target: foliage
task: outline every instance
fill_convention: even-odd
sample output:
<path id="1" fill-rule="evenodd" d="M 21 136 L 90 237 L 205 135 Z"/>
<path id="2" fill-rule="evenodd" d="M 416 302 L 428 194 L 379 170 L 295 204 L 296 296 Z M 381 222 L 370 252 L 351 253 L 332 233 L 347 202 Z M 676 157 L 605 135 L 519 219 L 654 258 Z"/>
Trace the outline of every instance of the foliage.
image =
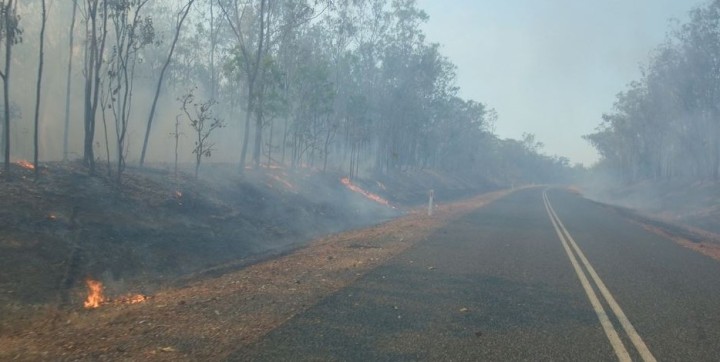
<path id="1" fill-rule="evenodd" d="M 224 121 L 213 114 L 212 107 L 218 103 L 212 99 L 204 102 L 197 101 L 194 94 L 195 88 L 178 99 L 181 103 L 181 109 L 195 132 L 195 145 L 192 152 L 196 157 L 195 175 L 197 178 L 199 168 L 203 157 L 211 157 L 214 150 L 215 144 L 209 141 L 209 137 L 214 130 L 225 126 Z"/>
<path id="2" fill-rule="evenodd" d="M 719 180 L 720 173 L 720 1 L 716 0 L 690 11 L 690 20 L 670 33 L 667 40 L 654 51 L 640 79 L 630 83 L 629 88 L 618 94 L 612 112 L 603 115 L 603 120 L 596 132 L 585 137 L 599 152 L 603 159 L 603 166 L 616 170 L 628 182 L 646 179 L 665 179 L 674 178 Z"/>
<path id="3" fill-rule="evenodd" d="M 172 146 L 151 135 L 151 127 L 161 127 L 163 136 L 171 131 L 175 98 L 184 105 L 182 115 L 195 125 L 193 153 L 198 168 L 201 159 L 220 152 L 223 160 L 238 162 L 240 171 L 245 169 L 246 158 L 255 169 L 263 164 L 341 171 L 351 177 L 404 172 L 413 169 L 427 169 L 497 184 L 557 181 L 569 171 L 566 160 L 542 155 L 537 139 L 503 140 L 493 133 L 499 115 L 487 104 L 459 96 L 455 65 L 442 53 L 440 45 L 428 42 L 422 29 L 429 16 L 412 0 L 86 0 L 77 2 L 83 28 L 77 32 L 80 49 L 60 50 L 85 67 L 71 76 L 83 78 L 83 99 L 68 99 L 68 111 L 83 112 L 84 162 L 92 171 L 95 161 L 95 148 L 104 147 L 108 162 L 116 159 L 118 181 L 127 160 L 139 157 L 142 166 L 150 142 L 153 161 L 164 161 L 163 157 L 172 157 Z M 57 32 L 75 2 L 56 2 L 57 16 L 47 23 Z M 220 118 L 234 130 L 211 137 L 208 132 Z M 103 117 L 105 139 L 95 140 L 95 113 Z M 55 36 L 49 38 L 48 56 L 53 57 L 60 47 Z M 129 148 L 129 136 L 141 136 L 142 151 Z M 25 13 L 36 11 L 30 0 L 19 0 Z M 145 125 L 133 120 L 150 110 Z M 68 130 L 82 128 L 70 124 Z"/>

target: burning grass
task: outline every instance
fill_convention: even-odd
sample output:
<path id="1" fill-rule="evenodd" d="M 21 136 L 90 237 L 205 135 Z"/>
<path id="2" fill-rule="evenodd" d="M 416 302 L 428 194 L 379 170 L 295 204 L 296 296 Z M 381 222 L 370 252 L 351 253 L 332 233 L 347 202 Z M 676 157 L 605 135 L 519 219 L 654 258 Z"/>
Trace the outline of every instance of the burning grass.
<path id="1" fill-rule="evenodd" d="M 19 160 L 13 163 L 27 170 L 34 170 L 35 168 L 34 164 L 26 160 Z"/>
<path id="2" fill-rule="evenodd" d="M 370 200 L 386 206 L 393 207 L 387 200 L 378 195 L 365 190 L 354 184 L 351 181 L 348 177 L 341 178 L 341 183 L 351 190 L 362 195 Z"/>
<path id="3" fill-rule="evenodd" d="M 85 309 L 94 309 L 100 307 L 100 305 L 106 301 L 103 291 L 103 286 L 101 282 L 90 278 L 87 278 L 85 282 L 88 289 L 88 295 L 83 305 Z"/>
<path id="4" fill-rule="evenodd" d="M 102 282 L 88 277 L 85 281 L 88 290 L 88 294 L 83 304 L 85 309 L 95 309 L 108 304 L 135 304 L 147 301 L 150 298 L 142 294 L 127 294 L 114 299 L 107 298 L 104 294 L 104 287 Z"/>
<path id="5" fill-rule="evenodd" d="M 452 220 L 506 195 L 510 191 L 502 191 L 439 207 L 434 217 L 426 217 L 424 208 L 418 208 L 406 216 L 377 226 L 334 235 L 317 240 L 296 252 L 211 279 L 197 281 L 184 288 L 171 289 L 158 293 L 145 303 L 114 308 L 99 308 L 90 313 L 77 311 L 48 320 L 38 320 L 24 330 L 10 335 L 0 335 L 0 359 L 40 360 L 45 359 L 82 360 L 223 360 L 235 351 L 256 341 L 294 316 L 306 310 L 327 296 L 340 290 L 374 268 L 409 248 Z"/>

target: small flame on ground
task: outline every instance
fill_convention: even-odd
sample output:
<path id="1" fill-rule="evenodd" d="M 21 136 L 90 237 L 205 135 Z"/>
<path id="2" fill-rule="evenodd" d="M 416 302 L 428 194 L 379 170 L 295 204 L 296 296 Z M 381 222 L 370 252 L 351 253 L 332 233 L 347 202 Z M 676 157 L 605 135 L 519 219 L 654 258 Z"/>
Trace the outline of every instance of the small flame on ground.
<path id="1" fill-rule="evenodd" d="M 123 304 L 135 304 L 145 302 L 148 298 L 148 297 L 142 294 L 136 294 L 132 295 L 133 294 L 129 295 L 123 296 L 117 299 L 116 302 Z"/>
<path id="2" fill-rule="evenodd" d="M 105 298 L 103 294 L 103 286 L 101 282 L 90 278 L 87 278 L 85 282 L 88 289 L 88 295 L 84 303 L 84 307 L 87 309 L 93 309 L 98 308 L 101 304 L 105 302 Z"/>
<path id="3" fill-rule="evenodd" d="M 364 190 L 351 182 L 351 180 L 347 177 L 341 178 L 341 183 L 342 183 L 351 190 L 361 194 L 367 198 L 378 203 L 388 206 L 391 206 L 388 201 L 376 194 Z"/>
<path id="4" fill-rule="evenodd" d="M 28 170 L 34 170 L 35 168 L 34 164 L 26 160 L 20 160 L 15 162 L 15 164 L 19 166 Z"/>
<path id="5" fill-rule="evenodd" d="M 94 309 L 107 304 L 135 304 L 147 301 L 149 297 L 142 294 L 128 294 L 112 300 L 104 296 L 103 289 L 104 289 L 103 284 L 99 281 L 87 278 L 85 282 L 88 289 L 88 295 L 84 303 L 84 307 L 87 309 Z"/>
<path id="6" fill-rule="evenodd" d="M 295 186 L 288 181 L 277 175 L 270 175 L 273 179 L 282 184 L 288 189 L 295 189 Z"/>

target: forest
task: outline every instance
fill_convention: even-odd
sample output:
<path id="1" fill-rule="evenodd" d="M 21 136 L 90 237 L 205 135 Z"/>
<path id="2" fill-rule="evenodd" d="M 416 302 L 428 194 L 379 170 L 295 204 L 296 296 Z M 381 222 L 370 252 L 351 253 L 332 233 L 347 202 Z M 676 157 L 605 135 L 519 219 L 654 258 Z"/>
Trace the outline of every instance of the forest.
<path id="1" fill-rule="evenodd" d="M 689 11 L 689 21 L 672 27 L 663 43 L 652 52 L 638 79 L 630 83 L 626 89 L 618 94 L 612 112 L 602 115 L 602 122 L 594 133 L 584 137 L 598 150 L 602 158 L 597 168 L 609 171 L 625 182 L 630 183 L 646 180 L 658 181 L 667 180 L 690 181 L 718 181 L 720 175 L 720 1 L 713 1 Z"/>
<path id="2" fill-rule="evenodd" d="M 201 174 L 201 162 L 223 163 L 238 170 L 283 167 L 341 171 L 350 177 L 427 169 L 468 177 L 488 179 L 500 184 L 558 181 L 571 171 L 568 158 L 542 155 L 542 143 L 529 133 L 520 140 L 499 138 L 493 130 L 500 117 L 488 104 L 459 97 L 454 64 L 441 53 L 441 45 L 427 42 L 421 26 L 429 17 L 411 0 L 0 0 L 0 76 L 3 88 L 1 137 L 5 179 L 12 177 L 11 163 L 23 161 L 34 164 L 36 179 L 42 162 L 81 160 L 90 174 L 105 174 L 121 185 L 127 165 L 186 168 Z M 609 126 L 591 138 L 608 160 L 648 172 L 654 165 L 645 160 L 617 160 L 603 148 L 610 142 L 623 142 L 624 147 L 642 147 L 641 155 L 660 156 L 651 149 L 656 143 L 626 139 L 612 121 L 625 117 L 633 127 L 645 127 L 645 116 L 620 104 L 618 115 L 608 116 Z M 640 97 L 651 82 L 669 82 L 675 67 L 680 45 L 670 44 L 657 60 L 658 70 L 649 73 L 647 80 L 621 98 L 663 102 L 655 96 Z M 664 148 L 661 172 L 714 172 L 704 163 L 713 161 L 717 178 L 717 160 L 700 160 L 697 169 L 672 163 L 672 156 L 695 152 L 676 139 L 674 148 Z M 697 23 L 682 32 L 690 38 L 681 44 L 700 61 L 705 51 L 704 26 L 714 18 L 699 9 Z M 692 122 L 710 125 L 711 95 L 693 106 Z M 698 128 L 687 129 L 688 134 L 710 136 Z M 708 81 L 705 74 L 687 78 Z M 696 93 L 707 89 L 693 82 Z M 716 143 L 695 147 L 719 147 Z"/>

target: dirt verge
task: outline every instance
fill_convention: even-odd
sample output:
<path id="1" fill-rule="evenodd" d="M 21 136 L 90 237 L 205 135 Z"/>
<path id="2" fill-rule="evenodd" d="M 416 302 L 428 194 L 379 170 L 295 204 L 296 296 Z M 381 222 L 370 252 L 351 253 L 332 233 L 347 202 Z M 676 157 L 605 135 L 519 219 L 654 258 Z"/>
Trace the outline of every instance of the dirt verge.
<path id="1" fill-rule="evenodd" d="M 695 227 L 665 220 L 660 218 L 641 214 L 634 210 L 622 207 L 605 204 L 601 204 L 613 209 L 624 217 L 640 226 L 646 230 L 655 234 L 669 239 L 680 245 L 720 261 L 720 235 Z"/>

